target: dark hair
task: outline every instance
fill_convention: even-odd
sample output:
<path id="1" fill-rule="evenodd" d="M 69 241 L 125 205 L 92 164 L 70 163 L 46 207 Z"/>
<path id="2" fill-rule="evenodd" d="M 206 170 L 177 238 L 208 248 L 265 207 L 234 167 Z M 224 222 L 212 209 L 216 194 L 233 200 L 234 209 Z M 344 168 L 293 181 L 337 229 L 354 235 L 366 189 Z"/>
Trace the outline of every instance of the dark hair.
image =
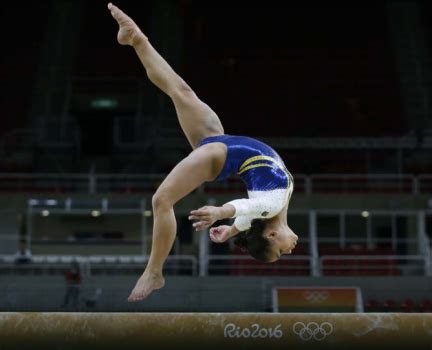
<path id="1" fill-rule="evenodd" d="M 251 224 L 251 228 L 247 231 L 243 231 L 237 234 L 237 238 L 235 239 L 234 244 L 239 247 L 243 250 L 249 252 L 250 255 L 256 259 L 265 262 L 269 262 L 270 246 L 269 240 L 265 237 L 263 233 L 265 228 L 267 224 L 267 220 L 263 219 L 254 219 Z"/>

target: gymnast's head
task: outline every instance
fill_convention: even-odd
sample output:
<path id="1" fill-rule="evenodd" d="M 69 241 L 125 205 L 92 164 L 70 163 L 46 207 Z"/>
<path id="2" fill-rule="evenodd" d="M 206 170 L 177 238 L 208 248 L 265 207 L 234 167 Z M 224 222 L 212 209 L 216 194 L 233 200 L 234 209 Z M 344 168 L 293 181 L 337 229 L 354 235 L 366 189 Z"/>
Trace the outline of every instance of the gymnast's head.
<path id="1" fill-rule="evenodd" d="M 251 224 L 251 228 L 246 231 L 240 232 L 234 242 L 239 247 L 243 250 L 248 252 L 251 256 L 258 260 L 271 263 L 276 261 L 284 254 L 290 254 L 297 244 L 298 236 L 287 226 L 279 227 L 272 225 L 271 220 L 261 219 L 254 219 Z"/>

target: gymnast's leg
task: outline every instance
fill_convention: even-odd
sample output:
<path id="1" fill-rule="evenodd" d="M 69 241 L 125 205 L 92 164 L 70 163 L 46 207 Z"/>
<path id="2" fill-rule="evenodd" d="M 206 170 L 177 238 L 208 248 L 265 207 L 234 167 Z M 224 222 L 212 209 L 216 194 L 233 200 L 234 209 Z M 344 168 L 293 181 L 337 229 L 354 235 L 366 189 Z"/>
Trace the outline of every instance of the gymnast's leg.
<path id="1" fill-rule="evenodd" d="M 152 247 L 149 261 L 143 274 L 139 279 L 136 285 L 128 299 L 130 301 L 137 301 L 143 299 L 149 295 L 154 289 L 158 289 L 164 287 L 163 269 L 163 265 L 172 247 L 176 234 L 176 221 L 173 208 L 175 203 L 195 189 L 204 182 L 213 180 L 214 178 L 222 168 L 223 162 L 216 166 L 217 162 L 215 159 L 222 159 L 218 154 L 221 148 L 217 148 L 215 144 L 210 144 L 198 148 L 191 152 L 191 154 L 180 162 L 176 166 L 165 179 L 154 195 L 152 201 L 154 218 L 153 225 L 153 234 Z"/>
<path id="2" fill-rule="evenodd" d="M 179 122 L 192 148 L 196 148 L 199 141 L 204 137 L 220 135 L 224 133 L 222 125 L 217 115 L 208 105 L 201 101 L 187 84 L 169 65 L 152 46 L 147 38 L 133 20 L 118 8 L 110 3 L 108 7 L 112 15 L 119 25 L 118 40 L 119 44 L 133 46 L 138 56 L 146 71 L 148 78 L 159 88 L 171 98 L 175 106 Z"/>
<path id="3" fill-rule="evenodd" d="M 223 129 L 218 117 L 206 104 L 199 100 L 195 94 L 189 87 L 172 69 L 150 44 L 147 38 L 130 18 L 114 5 L 109 3 L 108 7 L 119 25 L 118 40 L 120 44 L 133 46 L 147 73 L 150 80 L 164 92 L 170 96 L 175 106 L 180 124 L 190 144 L 195 150 L 175 167 L 160 186 L 153 197 L 153 211 L 154 215 L 152 248 L 148 265 L 136 285 L 128 299 L 130 301 L 137 301 L 146 297 L 155 289 L 163 288 L 164 280 L 162 272 L 163 265 L 172 247 L 176 233 L 176 222 L 173 208 L 174 204 L 204 182 L 213 180 L 221 170 L 226 155 L 214 143 L 195 149 L 199 141 L 205 137 L 223 134 Z"/>

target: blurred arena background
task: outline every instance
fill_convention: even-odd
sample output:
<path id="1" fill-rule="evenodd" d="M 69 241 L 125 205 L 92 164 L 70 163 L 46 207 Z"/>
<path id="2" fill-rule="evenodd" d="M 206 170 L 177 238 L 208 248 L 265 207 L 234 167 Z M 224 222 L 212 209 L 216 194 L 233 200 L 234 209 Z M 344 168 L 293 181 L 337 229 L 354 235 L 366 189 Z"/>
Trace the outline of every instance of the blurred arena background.
<path id="1" fill-rule="evenodd" d="M 269 143 L 281 154 L 296 181 L 287 221 L 300 238 L 295 252 L 274 264 L 262 264 L 237 251 L 231 242 L 219 246 L 209 241 L 207 232 L 194 233 L 187 217 L 190 210 L 209 203 L 220 203 L 247 195 L 240 181 L 204 185 L 177 205 L 178 236 L 165 268 L 167 286 L 140 303 L 127 303 L 126 298 L 145 266 L 151 246 L 152 194 L 171 168 L 190 152 L 169 99 L 150 84 L 133 50 L 119 46 L 116 41 L 117 28 L 106 9 L 106 1 L 48 0 L 1 4 L 2 37 L 0 147 L 0 311 L 65 311 L 246 312 L 301 311 L 432 312 L 431 245 L 432 224 L 431 5 L 425 1 L 383 1 L 267 2 L 169 0 L 135 1 L 119 0 L 117 4 L 133 17 L 160 52 L 201 97 L 219 114 L 227 133 L 254 136 Z"/>

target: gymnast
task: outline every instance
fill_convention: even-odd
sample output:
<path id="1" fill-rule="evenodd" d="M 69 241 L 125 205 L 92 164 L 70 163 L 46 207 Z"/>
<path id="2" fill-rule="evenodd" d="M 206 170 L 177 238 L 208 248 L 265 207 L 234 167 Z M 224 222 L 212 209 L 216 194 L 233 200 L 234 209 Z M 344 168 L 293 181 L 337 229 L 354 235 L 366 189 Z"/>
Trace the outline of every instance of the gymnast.
<path id="1" fill-rule="evenodd" d="M 162 288 L 165 283 L 162 271 L 164 263 L 172 247 L 176 234 L 176 222 L 173 205 L 205 182 L 222 180 L 231 175 L 238 175 L 246 185 L 248 198 L 233 200 L 221 206 L 205 206 L 190 212 L 189 219 L 193 221 L 193 227 L 198 231 L 210 228 L 209 238 L 216 243 L 221 243 L 237 235 L 235 243 L 256 259 L 266 262 L 274 262 L 283 254 L 290 254 L 296 245 L 298 237 L 288 226 L 287 221 L 288 204 L 293 190 L 293 178 L 279 155 L 269 146 L 253 138 L 225 134 L 221 123 L 215 112 L 206 104 L 200 100 L 191 88 L 170 66 L 151 45 L 148 39 L 130 17 L 110 2 L 108 8 L 119 26 L 117 38 L 119 44 L 133 47 L 145 70 L 150 81 L 170 97 L 174 105 L 180 125 L 193 150 L 187 157 L 178 163 L 164 180 L 152 197 L 152 205 L 154 217 L 152 246 L 148 264 L 128 298 L 130 302 L 142 300 L 154 290 Z M 233 224 L 211 227 L 215 222 L 229 218 L 235 218 Z"/>

